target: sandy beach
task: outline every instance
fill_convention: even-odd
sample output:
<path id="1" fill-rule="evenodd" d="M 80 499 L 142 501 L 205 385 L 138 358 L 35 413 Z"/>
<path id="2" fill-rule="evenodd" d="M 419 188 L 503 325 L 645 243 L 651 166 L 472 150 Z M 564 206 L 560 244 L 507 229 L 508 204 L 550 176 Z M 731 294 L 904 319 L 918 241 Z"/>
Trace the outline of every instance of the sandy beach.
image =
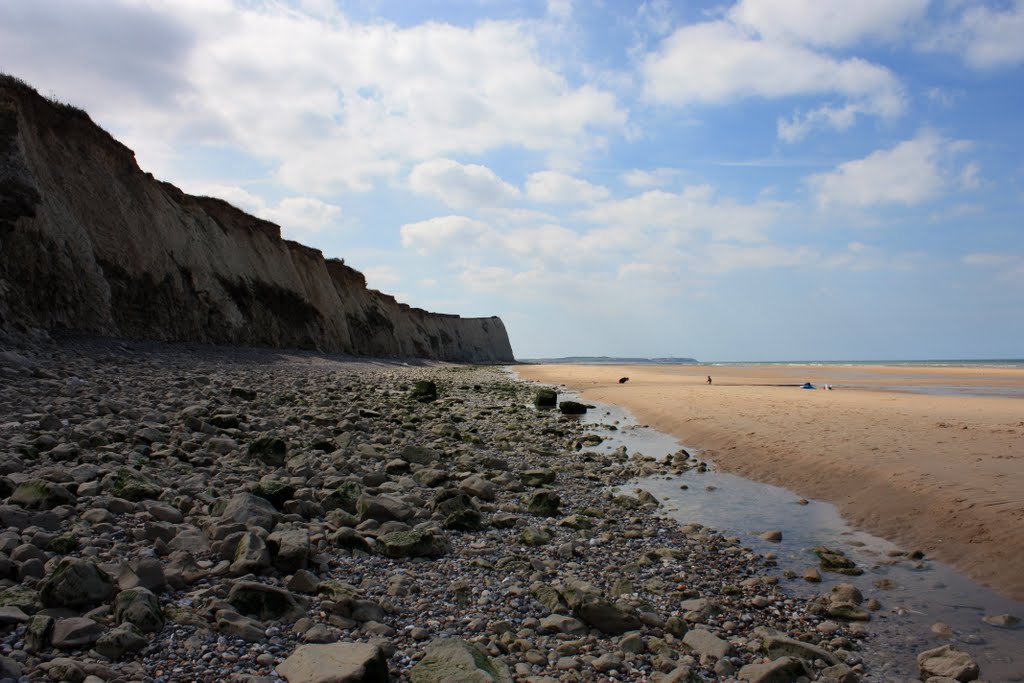
<path id="1" fill-rule="evenodd" d="M 966 368 L 798 366 L 702 366 L 521 365 L 515 368 L 521 378 L 552 384 L 564 384 L 587 399 L 626 406 L 642 422 L 673 435 L 724 470 L 788 488 L 801 495 L 834 503 L 851 524 L 946 562 L 1012 598 L 1024 599 L 1024 398 L 1007 397 L 1024 389 L 1024 368 Z M 952 393 L 962 390 L 989 395 L 931 395 L 904 391 L 912 386 Z M 790 385 L 806 382 L 836 385 L 834 391 L 802 390 Z M 715 383 L 705 384 L 710 373 Z M 629 383 L 617 383 L 625 375 Z"/>

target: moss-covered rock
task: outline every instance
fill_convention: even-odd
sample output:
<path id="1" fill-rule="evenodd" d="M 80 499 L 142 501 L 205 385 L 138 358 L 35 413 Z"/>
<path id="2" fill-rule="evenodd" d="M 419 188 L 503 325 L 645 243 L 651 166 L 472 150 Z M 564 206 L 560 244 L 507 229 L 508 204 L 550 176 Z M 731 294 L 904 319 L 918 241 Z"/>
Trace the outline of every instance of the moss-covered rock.
<path id="1" fill-rule="evenodd" d="M 590 406 L 588 405 L 573 401 L 562 401 L 558 406 L 561 413 L 565 415 L 582 415 L 586 413 Z"/>
<path id="2" fill-rule="evenodd" d="M 285 481 L 270 477 L 265 477 L 259 481 L 253 490 L 254 494 L 269 501 L 277 510 L 282 510 L 285 503 L 294 497 L 296 490 L 294 486 Z"/>
<path id="3" fill-rule="evenodd" d="M 118 624 L 130 624 L 143 633 L 156 632 L 163 628 L 165 619 L 156 595 L 146 588 L 136 587 L 121 592 L 117 596 L 113 604 L 114 617 Z"/>
<path id="4" fill-rule="evenodd" d="M 287 590 L 251 581 L 242 581 L 235 584 L 230 590 L 227 601 L 241 613 L 246 615 L 250 615 L 261 621 L 281 620 L 294 621 L 305 615 L 304 610 L 293 595 Z"/>
<path id="5" fill-rule="evenodd" d="M 543 489 L 535 492 L 529 497 L 528 504 L 528 510 L 531 514 L 548 517 L 556 516 L 560 514 L 561 499 L 555 491 L 547 489 Z"/>
<path id="6" fill-rule="evenodd" d="M 437 399 L 438 395 L 438 390 L 435 382 L 427 380 L 421 380 L 416 382 L 411 392 L 411 397 L 417 401 L 424 403 L 431 402 Z"/>
<path id="7" fill-rule="evenodd" d="M 558 392 L 549 388 L 542 388 L 537 391 L 534 401 L 535 406 L 541 408 L 556 408 Z"/>
<path id="8" fill-rule="evenodd" d="M 19 484 L 10 497 L 10 503 L 32 510 L 49 510 L 62 505 L 75 505 L 76 497 L 66 488 L 56 483 L 41 479 L 29 479 Z"/>
<path id="9" fill-rule="evenodd" d="M 503 662 L 489 658 L 482 649 L 461 639 L 453 638 L 433 640 L 428 646 L 424 656 L 410 671 L 412 683 L 450 683 L 456 681 L 460 683 L 512 683 L 512 677 L 507 667 Z"/>
<path id="10" fill-rule="evenodd" d="M 417 557 L 440 557 L 446 555 L 451 549 L 447 539 L 437 534 L 422 530 L 415 529 L 406 531 L 397 531 L 385 534 L 377 539 L 375 547 L 381 554 L 394 559 Z"/>
<path id="11" fill-rule="evenodd" d="M 49 576 L 40 584 L 39 598 L 45 607 L 63 607 L 78 608 L 95 606 L 107 600 L 114 594 L 113 578 L 91 561 L 79 558 L 68 558 L 60 561 Z"/>
<path id="12" fill-rule="evenodd" d="M 111 494 L 117 497 L 136 502 L 147 500 L 157 500 L 163 491 L 153 480 L 139 472 L 126 468 L 122 468 L 117 471 L 110 489 Z"/>

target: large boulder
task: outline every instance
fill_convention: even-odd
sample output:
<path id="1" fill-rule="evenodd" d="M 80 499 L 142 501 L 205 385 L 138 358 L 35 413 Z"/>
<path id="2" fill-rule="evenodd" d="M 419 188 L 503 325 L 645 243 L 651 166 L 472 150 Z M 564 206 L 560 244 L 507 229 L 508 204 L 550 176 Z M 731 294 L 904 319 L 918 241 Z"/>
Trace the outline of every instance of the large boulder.
<path id="1" fill-rule="evenodd" d="M 298 570 L 306 568 L 311 549 L 309 531 L 304 528 L 290 528 L 284 529 L 278 528 L 267 537 L 267 544 L 270 549 L 274 566 L 283 573 L 293 573 Z"/>
<path id="2" fill-rule="evenodd" d="M 502 662 L 489 658 L 485 652 L 476 646 L 459 638 L 433 640 L 428 646 L 424 656 L 411 670 L 411 683 L 512 683 L 512 677 L 506 665 Z"/>
<path id="3" fill-rule="evenodd" d="M 91 561 L 78 558 L 65 558 L 59 562 L 52 572 L 41 584 L 39 594 L 42 604 L 47 607 L 69 607 L 74 609 L 98 605 L 111 597 L 114 591 L 113 578 Z"/>
<path id="4" fill-rule="evenodd" d="M 276 672 L 290 683 L 387 683 L 389 679 L 386 655 L 380 647 L 372 644 L 339 642 L 327 644 L 312 644 L 299 646 L 289 657 L 276 667 Z"/>
<path id="5" fill-rule="evenodd" d="M 127 654 L 138 652 L 148 644 L 148 640 L 139 629 L 130 623 L 124 623 L 102 634 L 96 642 L 94 649 L 107 658 L 115 660 Z"/>
<path id="6" fill-rule="evenodd" d="M 229 570 L 234 576 L 240 576 L 251 573 L 258 574 L 271 565 L 271 557 L 267 544 L 260 535 L 252 532 L 246 532 L 241 536 L 236 547 Z"/>
<path id="7" fill-rule="evenodd" d="M 357 499 L 356 510 L 360 520 L 372 519 L 379 522 L 394 521 L 405 521 L 411 518 L 414 513 L 412 509 L 400 501 L 389 496 L 374 496 L 364 493 Z"/>

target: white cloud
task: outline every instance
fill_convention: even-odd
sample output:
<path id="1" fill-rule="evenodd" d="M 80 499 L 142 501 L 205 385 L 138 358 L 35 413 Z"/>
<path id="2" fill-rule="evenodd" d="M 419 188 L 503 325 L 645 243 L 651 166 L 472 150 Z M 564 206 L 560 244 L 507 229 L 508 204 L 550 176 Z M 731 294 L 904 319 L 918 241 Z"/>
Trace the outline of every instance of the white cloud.
<path id="1" fill-rule="evenodd" d="M 165 153 L 191 143 L 230 147 L 275 169 L 277 181 L 302 192 L 321 196 L 340 189 L 369 190 L 382 177 L 392 177 L 410 164 L 439 157 L 475 154 L 509 146 L 569 158 L 588 154 L 604 134 L 620 131 L 628 118 L 611 91 L 587 84 L 574 85 L 542 54 L 534 24 L 527 21 L 482 21 L 468 28 L 433 21 L 407 27 L 382 22 L 358 23 L 337 12 L 312 12 L 277 2 L 239 3 L 190 0 L 139 7 L 88 0 L 70 5 L 54 0 L 38 0 L 45 8 L 36 11 L 36 3 L 0 5 L 0 62 L 40 86 L 89 109 L 91 115 L 146 158 L 158 149 Z"/>
<path id="2" fill-rule="evenodd" d="M 457 208 L 474 207 L 499 204 L 519 196 L 519 189 L 504 181 L 486 166 L 471 164 L 466 165 L 449 159 L 436 159 L 416 165 L 412 170 L 409 179 L 411 188 L 418 192 L 437 196 L 450 206 Z"/>
<path id="3" fill-rule="evenodd" d="M 886 204 L 916 205 L 937 197 L 948 184 L 949 158 L 964 146 L 957 142 L 945 140 L 927 131 L 913 139 L 902 142 L 891 148 L 876 151 L 864 158 L 843 163 L 833 171 L 812 176 L 807 181 L 816 194 L 818 205 L 822 207 L 832 206 L 867 207 Z"/>
<path id="4" fill-rule="evenodd" d="M 729 17 L 738 24 L 753 30 L 767 39 L 824 47 L 847 47 L 867 39 L 895 40 L 900 37 L 910 23 L 924 17 L 930 0 L 859 0 L 853 3 L 846 0 L 742 0 L 729 10 Z"/>
<path id="5" fill-rule="evenodd" d="M 983 184 L 983 180 L 981 176 L 981 169 L 979 164 L 975 162 L 970 162 L 964 166 L 960 175 L 960 185 L 962 189 L 969 190 L 977 189 Z"/>
<path id="6" fill-rule="evenodd" d="M 1012 263 L 1017 260 L 1016 256 L 986 252 L 968 253 L 962 257 L 962 262 L 967 265 L 985 267 L 999 267 Z"/>
<path id="7" fill-rule="evenodd" d="M 547 13 L 553 17 L 563 20 L 570 18 L 573 12 L 573 0 L 547 0 Z"/>
<path id="8" fill-rule="evenodd" d="M 401 242 L 404 247 L 413 248 L 424 254 L 459 245 L 468 247 L 477 243 L 481 237 L 488 232 L 488 226 L 482 222 L 465 216 L 450 215 L 402 225 L 400 229 Z"/>
<path id="9" fill-rule="evenodd" d="M 285 233 L 294 232 L 318 232 L 337 225 L 342 213 L 342 209 L 335 205 L 324 202 L 318 199 L 306 197 L 292 197 L 281 200 L 278 204 L 264 208 L 258 212 L 259 216 L 280 225 Z"/>
<path id="10" fill-rule="evenodd" d="M 671 168 L 657 168 L 652 170 L 634 169 L 628 171 L 622 174 L 622 179 L 625 184 L 631 187 L 640 188 L 661 187 L 674 181 L 679 174 L 679 170 Z"/>
<path id="11" fill-rule="evenodd" d="M 970 66 L 980 69 L 989 69 L 1006 66 L 1013 66 L 1024 62 L 1024 19 L 1024 0 L 1015 0 L 1005 7 L 995 8 L 978 3 L 963 3 L 961 12 L 950 21 L 940 26 L 926 39 L 920 42 L 920 47 L 925 50 L 957 54 Z"/>
<path id="12" fill-rule="evenodd" d="M 402 281 L 402 277 L 398 269 L 392 266 L 383 265 L 385 266 L 374 266 L 359 268 L 367 280 L 368 286 L 375 289 L 389 289 Z"/>
<path id="13" fill-rule="evenodd" d="M 608 189 L 557 171 L 542 171 L 530 174 L 526 182 L 526 192 L 529 199 L 541 202 L 549 202 L 586 203 L 606 198 L 609 194 Z"/>
<path id="14" fill-rule="evenodd" d="M 826 105 L 790 123 L 790 135 L 795 139 L 812 125 L 823 124 L 842 129 L 850 125 L 851 117 L 861 113 L 891 118 L 904 112 L 905 100 L 899 80 L 885 67 L 857 58 L 838 59 L 796 43 L 759 39 L 748 31 L 727 21 L 715 21 L 682 26 L 663 42 L 660 50 L 647 56 L 643 66 L 645 96 L 656 102 L 681 106 L 696 104 L 727 104 L 750 97 L 779 98 L 799 96 L 841 96 L 847 100 L 843 106 Z M 780 133 L 787 129 L 780 125 Z"/>
<path id="15" fill-rule="evenodd" d="M 786 208 L 784 204 L 767 200 L 754 204 L 742 204 L 730 199 L 716 200 L 714 188 L 709 185 L 691 185 L 676 193 L 659 190 L 651 190 L 632 197 L 601 202 L 580 213 L 580 217 L 598 224 L 610 226 L 609 231 L 602 235 L 606 239 L 620 234 L 623 241 L 639 239 L 646 230 L 666 232 L 666 238 L 673 242 L 686 239 L 694 233 L 703 232 L 717 240 L 760 241 L 764 239 L 764 230 L 776 222 Z"/>

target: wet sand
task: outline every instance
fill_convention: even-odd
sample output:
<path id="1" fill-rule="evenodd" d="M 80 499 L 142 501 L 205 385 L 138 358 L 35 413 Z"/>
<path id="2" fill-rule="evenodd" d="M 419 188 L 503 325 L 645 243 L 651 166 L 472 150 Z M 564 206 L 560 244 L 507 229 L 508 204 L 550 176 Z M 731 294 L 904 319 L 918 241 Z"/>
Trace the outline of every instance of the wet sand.
<path id="1" fill-rule="evenodd" d="M 522 378 L 552 384 L 564 384 L 587 399 L 623 405 L 644 423 L 675 436 L 725 470 L 788 488 L 804 496 L 832 502 L 853 525 L 944 561 L 1011 598 L 1024 601 L 1024 398 L 908 393 L 907 389 L 988 392 L 1011 396 L 1024 390 L 1024 368 L 964 368 L 793 366 L 667 366 L 525 365 L 514 368 Z M 837 386 L 833 391 L 799 389 L 792 385 L 808 382 Z M 625 385 L 616 382 L 623 375 L 631 378 Z M 712 386 L 705 384 L 708 373 L 714 377 Z"/>

